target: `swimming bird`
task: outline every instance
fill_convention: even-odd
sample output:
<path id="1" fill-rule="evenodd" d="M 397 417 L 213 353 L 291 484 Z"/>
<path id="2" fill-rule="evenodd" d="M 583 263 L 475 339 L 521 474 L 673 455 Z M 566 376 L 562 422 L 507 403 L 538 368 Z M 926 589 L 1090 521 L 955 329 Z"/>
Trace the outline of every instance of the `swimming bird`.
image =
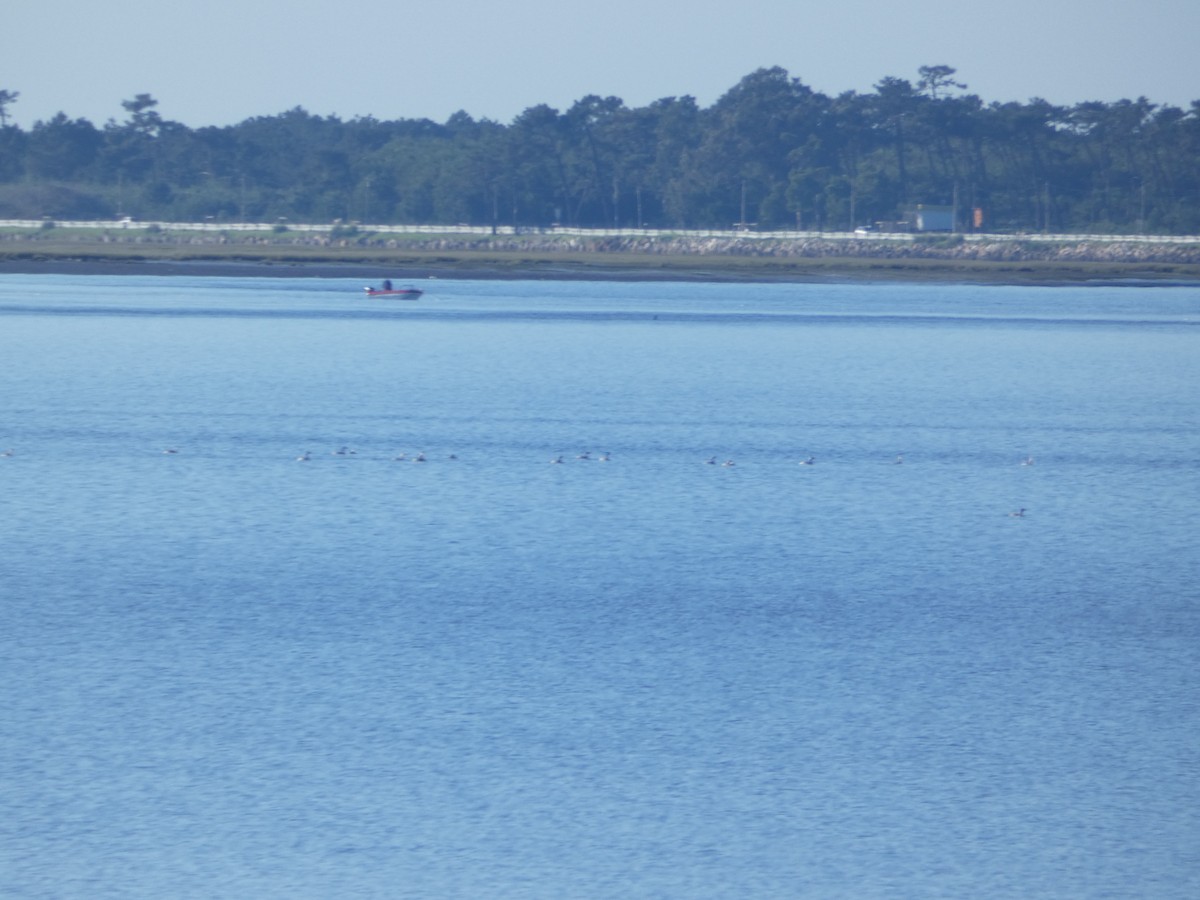
<path id="1" fill-rule="evenodd" d="M 1021 461 L 1021 466 L 1030 466 L 1034 465 L 1034 458 L 1030 455 Z"/>
<path id="2" fill-rule="evenodd" d="M 548 461 L 552 464 L 559 464 L 563 463 L 563 458 L 561 454 L 560 454 Z"/>
<path id="3" fill-rule="evenodd" d="M 585 451 L 580 454 L 576 456 L 576 459 L 583 460 L 590 460 L 590 451 Z"/>
<path id="4" fill-rule="evenodd" d="M 904 460 L 903 459 L 903 454 L 898 454 L 894 462 L 896 464 L 903 464 Z"/>
<path id="5" fill-rule="evenodd" d="M 736 465 L 732 459 L 726 459 L 722 464 L 722 466 L 727 467 L 732 467 Z"/>
<path id="6" fill-rule="evenodd" d="M 610 461 L 611 457 L 611 453 L 606 451 L 601 454 L 597 461 L 605 462 Z"/>
<path id="7" fill-rule="evenodd" d="M 310 461 L 311 457 L 310 451 L 305 451 L 302 455 L 296 458 L 296 461 Z"/>
<path id="8" fill-rule="evenodd" d="M 713 456 L 706 460 L 706 464 L 711 465 L 716 465 L 716 458 L 717 457 Z"/>
<path id="9" fill-rule="evenodd" d="M 166 448 L 162 451 L 164 455 L 172 455 L 177 454 L 178 450 L 174 447 Z"/>
<path id="10" fill-rule="evenodd" d="M 1025 515 L 1026 508 L 1023 507 L 1018 510 L 1009 513 L 1009 517 L 1024 517 Z"/>
<path id="11" fill-rule="evenodd" d="M 6 458 L 10 458 L 14 456 L 14 452 L 11 448 L 0 452 L 0 457 Z"/>
<path id="12" fill-rule="evenodd" d="M 413 461 L 418 463 L 426 461 L 426 457 L 423 452 L 419 452 L 413 459 Z"/>
<path id="13" fill-rule="evenodd" d="M 800 461 L 799 465 L 815 465 L 815 457 L 811 456 L 808 459 Z"/>

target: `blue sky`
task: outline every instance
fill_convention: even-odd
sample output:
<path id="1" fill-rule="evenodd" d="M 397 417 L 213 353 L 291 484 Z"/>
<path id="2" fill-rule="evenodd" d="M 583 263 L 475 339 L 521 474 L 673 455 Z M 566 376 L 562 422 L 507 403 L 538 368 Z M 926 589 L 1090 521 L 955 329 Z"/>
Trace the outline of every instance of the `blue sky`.
<path id="1" fill-rule="evenodd" d="M 161 116 L 195 127 L 228 124 L 301 106 L 319 115 L 446 119 L 457 110 L 505 123 L 540 102 L 563 110 L 587 94 L 620 96 L 629 106 L 643 106 L 665 96 L 692 95 L 705 107 L 756 68 L 778 65 L 822 93 L 867 92 L 885 75 L 916 79 L 919 65 L 951 64 L 971 91 L 989 102 L 1044 98 L 1055 103 L 1147 97 L 1152 101 L 1186 107 L 1200 96 L 1200 0 L 1005 0 L 821 0 L 591 0 L 465 0 L 341 0 L 325 4 L 295 0 L 212 0 L 165 3 L 160 0 L 17 0 L 5 10 L 0 89 L 21 92 L 9 115 L 23 128 L 61 112 L 100 124 L 126 118 L 120 102 L 143 92 L 155 96 Z"/>

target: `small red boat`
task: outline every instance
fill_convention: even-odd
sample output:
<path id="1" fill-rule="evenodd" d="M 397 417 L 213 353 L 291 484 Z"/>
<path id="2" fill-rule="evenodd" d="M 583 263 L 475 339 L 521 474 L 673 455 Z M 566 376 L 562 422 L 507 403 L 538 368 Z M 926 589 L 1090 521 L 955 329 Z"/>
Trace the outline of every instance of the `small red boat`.
<path id="1" fill-rule="evenodd" d="M 382 288 L 376 288 L 368 286 L 364 288 L 366 295 L 373 297 L 390 297 L 398 299 L 415 300 L 422 296 L 423 292 L 422 290 L 410 287 L 402 288 L 393 288 L 389 285 Z"/>

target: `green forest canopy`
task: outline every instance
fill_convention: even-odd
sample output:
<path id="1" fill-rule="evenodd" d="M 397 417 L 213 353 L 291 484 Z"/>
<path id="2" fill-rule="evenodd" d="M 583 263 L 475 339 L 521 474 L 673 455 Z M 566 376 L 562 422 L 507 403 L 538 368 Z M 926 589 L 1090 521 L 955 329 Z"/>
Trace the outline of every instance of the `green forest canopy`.
<path id="1" fill-rule="evenodd" d="M 223 127 L 190 128 L 162 117 L 149 93 L 122 102 L 127 118 L 100 126 L 62 113 L 24 130 L 8 122 L 19 92 L 0 89 L 0 218 L 101 218 L 125 215 L 164 221 L 334 222 L 612 227 L 725 228 L 748 222 L 760 229 L 842 230 L 869 223 L 898 221 L 914 204 L 953 205 L 963 229 L 974 227 L 974 210 L 980 210 L 982 231 L 1200 234 L 1200 100 L 1186 110 L 1141 99 L 1057 106 L 1037 98 L 1025 103 L 987 103 L 967 90 L 952 66 L 922 66 L 915 81 L 887 76 L 869 93 L 845 92 L 834 97 L 812 90 L 780 67 L 759 69 L 743 78 L 711 106 L 702 109 L 691 96 L 665 98 L 635 109 L 615 97 L 585 96 L 565 111 L 533 105 L 507 125 L 457 112 L 444 122 L 315 116 L 300 108 Z"/>

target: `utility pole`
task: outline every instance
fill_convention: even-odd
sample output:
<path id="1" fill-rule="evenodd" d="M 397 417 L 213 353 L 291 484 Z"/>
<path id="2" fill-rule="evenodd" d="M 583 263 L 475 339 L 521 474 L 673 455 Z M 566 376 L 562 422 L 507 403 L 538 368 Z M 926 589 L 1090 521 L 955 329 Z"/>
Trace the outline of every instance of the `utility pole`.
<path id="1" fill-rule="evenodd" d="M 752 225 L 756 225 L 757 223 L 746 222 L 746 183 L 744 178 L 741 183 L 740 218 L 735 227 L 744 232 L 749 230 Z"/>

